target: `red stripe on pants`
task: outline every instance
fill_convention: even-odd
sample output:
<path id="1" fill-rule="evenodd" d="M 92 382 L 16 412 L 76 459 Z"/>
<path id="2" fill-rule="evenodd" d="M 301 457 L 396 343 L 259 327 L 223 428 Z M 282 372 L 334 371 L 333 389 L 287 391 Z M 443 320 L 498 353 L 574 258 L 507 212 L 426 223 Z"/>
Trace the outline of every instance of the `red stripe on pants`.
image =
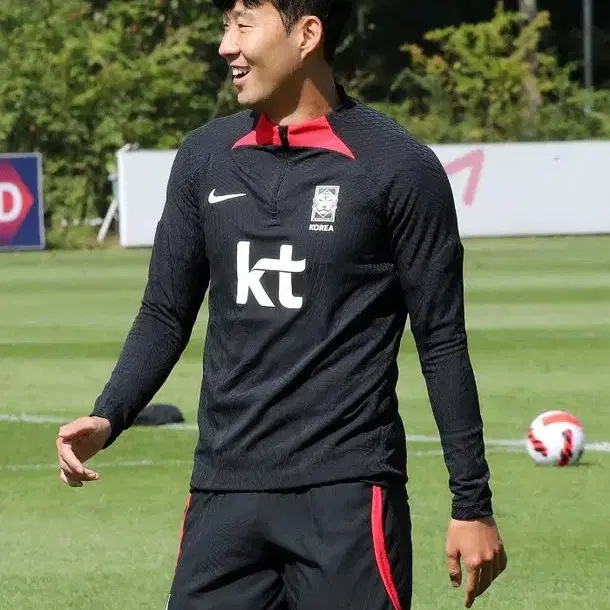
<path id="1" fill-rule="evenodd" d="M 372 496 L 371 520 L 374 552 L 377 565 L 385 588 L 395 610 L 401 610 L 401 606 L 397 590 L 391 572 L 391 568 L 386 546 L 384 531 L 382 489 L 378 486 L 373 486 Z"/>
<path id="2" fill-rule="evenodd" d="M 193 494 L 189 494 L 186 503 L 184 510 L 183 516 L 181 522 L 178 548 L 176 564 L 179 561 L 182 545 L 184 534 L 184 528 L 186 517 L 191 503 L 192 495 Z"/>

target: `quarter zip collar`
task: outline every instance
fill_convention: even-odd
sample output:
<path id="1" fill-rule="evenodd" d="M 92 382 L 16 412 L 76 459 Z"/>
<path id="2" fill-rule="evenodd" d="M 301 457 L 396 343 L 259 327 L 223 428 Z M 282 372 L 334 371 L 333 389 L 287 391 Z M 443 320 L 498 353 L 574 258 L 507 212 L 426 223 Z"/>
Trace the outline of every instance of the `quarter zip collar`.
<path id="1" fill-rule="evenodd" d="M 333 130 L 329 122 L 329 117 L 341 112 L 354 102 L 346 93 L 343 87 L 337 83 L 337 88 L 339 95 L 340 104 L 327 115 L 300 123 L 286 126 L 281 126 L 272 122 L 265 114 L 255 113 L 255 126 L 253 130 L 234 144 L 233 149 L 248 146 L 276 146 L 286 148 L 314 148 L 330 150 L 355 160 L 355 155 Z"/>

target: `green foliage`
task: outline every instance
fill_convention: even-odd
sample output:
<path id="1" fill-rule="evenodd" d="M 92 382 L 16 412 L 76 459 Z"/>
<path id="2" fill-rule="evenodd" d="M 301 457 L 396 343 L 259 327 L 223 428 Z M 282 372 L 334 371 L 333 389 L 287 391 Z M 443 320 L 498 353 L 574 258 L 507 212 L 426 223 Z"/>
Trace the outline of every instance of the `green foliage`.
<path id="1" fill-rule="evenodd" d="M 45 197 L 48 213 L 71 221 L 102 214 L 107 207 L 111 190 L 106 176 L 114 168 L 116 150 L 130 141 L 147 148 L 165 148 L 177 146 L 186 133 L 223 108 L 217 107 L 217 93 L 222 87 L 226 70 L 214 59 L 219 38 L 218 15 L 212 13 L 210 0 L 172 1 L 114 0 L 104 3 L 89 3 L 84 0 L 49 0 L 27 4 L 19 0 L 5 0 L 0 7 L 0 29 L 9 34 L 0 38 L 0 146 L 2 151 L 15 152 L 38 150 L 44 153 Z"/>
<path id="2" fill-rule="evenodd" d="M 393 83 L 390 100 L 377 105 L 425 141 L 436 142 L 557 140 L 610 137 L 610 92 L 587 92 L 580 89 L 573 76 L 574 66 L 560 66 L 554 54 L 539 49 L 540 37 L 551 22 L 548 12 L 540 12 L 529 24 L 519 12 L 506 12 L 500 2 L 491 21 L 433 30 L 425 38 L 437 47 L 439 52 L 427 55 L 418 45 L 407 44 L 402 47 L 409 57 L 409 65 L 402 70 Z"/>
<path id="3" fill-rule="evenodd" d="M 0 11 L 0 152 L 42 151 L 44 158 L 44 187 L 50 245 L 95 245 L 94 231 L 81 221 L 104 214 L 112 196 L 108 174 L 114 170 L 116 150 L 128 143 L 137 143 L 143 148 L 174 148 L 191 130 L 213 117 L 237 110 L 224 62 L 217 53 L 221 35 L 220 18 L 209 0 L 1 0 Z M 492 20 L 430 31 L 426 44 L 437 49 L 432 53 L 417 46 L 388 44 L 402 30 L 394 25 L 405 10 L 393 0 L 362 0 L 337 55 L 336 75 L 354 95 L 381 108 L 426 142 L 576 139 L 610 137 L 610 91 L 582 91 L 575 82 L 573 66 L 561 66 L 553 54 L 540 48 L 541 37 L 549 29 L 549 15 L 543 11 L 528 25 L 519 14 L 505 11 L 500 3 Z"/>

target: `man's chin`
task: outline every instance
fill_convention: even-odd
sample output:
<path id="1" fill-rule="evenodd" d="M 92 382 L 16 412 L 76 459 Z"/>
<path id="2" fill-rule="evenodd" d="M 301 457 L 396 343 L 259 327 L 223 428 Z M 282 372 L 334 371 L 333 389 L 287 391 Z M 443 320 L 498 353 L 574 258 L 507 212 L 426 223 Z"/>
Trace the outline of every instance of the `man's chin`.
<path id="1" fill-rule="evenodd" d="M 265 100 L 264 96 L 254 94 L 250 92 L 245 89 L 241 89 L 243 90 L 237 92 L 237 101 L 240 106 L 251 108 L 255 110 L 259 110 L 265 104 Z"/>
<path id="2" fill-rule="evenodd" d="M 255 96 L 251 95 L 247 90 L 238 90 L 237 95 L 237 99 L 238 103 L 242 106 L 246 106 L 250 107 L 254 103 L 256 102 Z"/>

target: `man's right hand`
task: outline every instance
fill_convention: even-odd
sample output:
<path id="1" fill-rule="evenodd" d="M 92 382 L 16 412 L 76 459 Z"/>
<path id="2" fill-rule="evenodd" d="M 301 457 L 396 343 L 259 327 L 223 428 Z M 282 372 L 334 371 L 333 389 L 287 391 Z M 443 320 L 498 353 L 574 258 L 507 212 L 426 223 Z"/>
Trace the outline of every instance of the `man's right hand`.
<path id="1" fill-rule="evenodd" d="M 99 480 L 99 473 L 84 467 L 84 463 L 100 451 L 108 439 L 111 433 L 110 423 L 107 419 L 99 417 L 82 417 L 60 428 L 56 442 L 60 471 L 60 479 L 63 483 L 72 487 L 82 487 L 84 482 Z"/>

